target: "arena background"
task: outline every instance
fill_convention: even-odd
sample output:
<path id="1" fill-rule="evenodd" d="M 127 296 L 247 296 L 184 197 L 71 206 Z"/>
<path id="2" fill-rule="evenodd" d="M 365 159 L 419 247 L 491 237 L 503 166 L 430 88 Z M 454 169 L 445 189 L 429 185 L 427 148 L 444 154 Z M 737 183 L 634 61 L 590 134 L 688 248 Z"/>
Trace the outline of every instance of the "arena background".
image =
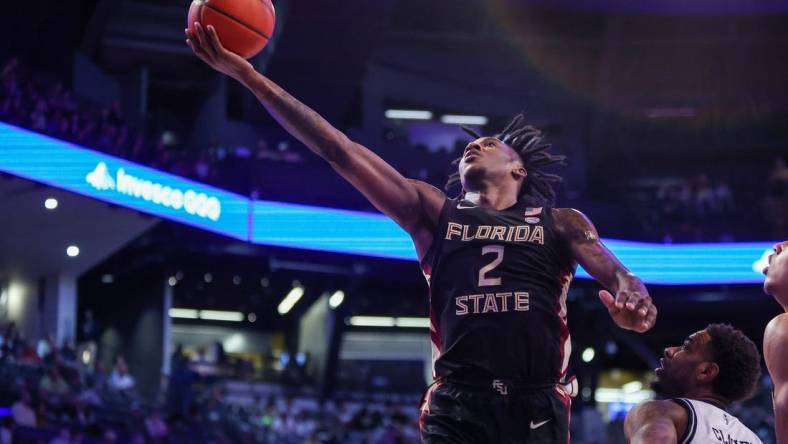
<path id="1" fill-rule="evenodd" d="M 416 422 L 419 397 L 431 379 L 425 284 L 406 236 L 324 163 L 278 127 L 247 91 L 197 61 L 182 39 L 188 2 L 180 0 L 27 1 L 4 5 L 0 53 L 0 323 L 3 327 L 0 363 L 0 436 L 14 435 L 17 442 L 163 442 L 362 443 L 417 442 Z M 650 397 L 649 383 L 661 350 L 711 322 L 731 322 L 760 344 L 765 324 L 780 307 L 762 292 L 759 262 L 774 242 L 788 238 L 788 82 L 788 2 L 774 0 L 660 1 L 394 0 L 321 2 L 278 0 L 276 34 L 253 65 L 406 175 L 443 187 L 452 161 L 467 142 L 458 122 L 491 134 L 520 111 L 546 132 L 556 151 L 569 157 L 557 204 L 585 211 L 620 258 L 645 280 L 661 314 L 655 328 L 643 336 L 616 329 L 596 296 L 598 284 L 579 275 L 569 294 L 569 320 L 573 338 L 571 368 L 582 388 L 572 407 L 573 443 L 623 443 L 622 416 L 637 402 Z M 758 394 L 732 411 L 767 442 L 773 442 L 770 382 L 765 372 Z M 12 408 L 29 397 L 35 423 L 15 422 Z"/>

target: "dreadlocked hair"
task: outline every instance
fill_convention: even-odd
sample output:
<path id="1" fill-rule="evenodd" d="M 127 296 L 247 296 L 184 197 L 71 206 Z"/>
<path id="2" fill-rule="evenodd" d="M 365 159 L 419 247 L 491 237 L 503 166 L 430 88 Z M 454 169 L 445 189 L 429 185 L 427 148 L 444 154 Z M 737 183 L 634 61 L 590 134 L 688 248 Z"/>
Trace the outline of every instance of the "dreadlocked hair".
<path id="1" fill-rule="evenodd" d="M 557 196 L 551 183 L 562 181 L 562 176 L 545 172 L 543 168 L 554 165 L 565 165 L 566 156 L 549 153 L 551 145 L 544 143 L 544 136 L 542 131 L 533 126 L 526 123 L 524 115 L 520 113 L 506 126 L 504 130 L 494 137 L 513 148 L 519 155 L 527 174 L 518 197 L 528 199 L 535 205 L 552 204 Z M 454 189 L 460 182 L 459 172 L 455 171 L 449 177 L 445 186 L 446 192 Z M 463 125 L 461 129 L 475 139 L 482 137 L 476 131 Z M 454 160 L 451 164 L 458 165 L 462 157 Z"/>

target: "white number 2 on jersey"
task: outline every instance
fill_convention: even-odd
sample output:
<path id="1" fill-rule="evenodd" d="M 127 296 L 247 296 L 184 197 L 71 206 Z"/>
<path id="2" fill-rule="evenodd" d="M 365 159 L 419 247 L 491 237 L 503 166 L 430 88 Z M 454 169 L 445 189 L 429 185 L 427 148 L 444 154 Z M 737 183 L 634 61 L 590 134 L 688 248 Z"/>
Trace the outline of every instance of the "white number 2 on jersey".
<path id="1" fill-rule="evenodd" d="M 479 277 L 478 286 L 494 286 L 501 285 L 501 277 L 488 277 L 485 275 L 493 270 L 503 261 L 504 253 L 504 246 L 500 245 L 489 245 L 482 248 L 482 256 L 492 253 L 496 255 L 494 260 L 479 270 Z"/>

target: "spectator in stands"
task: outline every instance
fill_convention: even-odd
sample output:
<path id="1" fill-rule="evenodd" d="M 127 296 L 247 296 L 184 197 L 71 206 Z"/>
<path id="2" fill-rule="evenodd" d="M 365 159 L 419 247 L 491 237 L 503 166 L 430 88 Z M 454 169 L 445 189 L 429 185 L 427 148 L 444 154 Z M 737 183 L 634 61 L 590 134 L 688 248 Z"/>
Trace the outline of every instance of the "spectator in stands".
<path id="1" fill-rule="evenodd" d="M 66 396 L 70 391 L 70 387 L 63 378 L 57 368 L 58 367 L 51 367 L 39 383 L 39 389 L 47 395 L 54 395 L 60 397 Z"/>
<path id="2" fill-rule="evenodd" d="M 145 426 L 148 436 L 155 440 L 164 440 L 169 434 L 167 423 L 162 419 L 161 411 L 157 408 L 153 408 L 145 421 Z"/>
<path id="3" fill-rule="evenodd" d="M 72 421 L 76 424 L 83 427 L 91 426 L 95 424 L 96 420 L 94 415 L 91 409 L 89 404 L 83 400 L 79 399 L 74 401 L 73 410 Z"/>
<path id="4" fill-rule="evenodd" d="M 0 424 L 0 444 L 12 444 L 12 442 L 14 423 L 13 418 L 9 416 L 2 419 L 2 421 Z"/>
<path id="5" fill-rule="evenodd" d="M 135 386 L 135 379 L 129 373 L 127 364 L 122 356 L 118 356 L 112 373 L 107 381 L 108 388 L 114 391 L 123 392 L 129 392 L 133 390 Z"/>
<path id="6" fill-rule="evenodd" d="M 16 425 L 28 427 L 36 427 L 37 421 L 36 414 L 33 408 L 32 398 L 30 394 L 26 389 L 22 389 L 20 393 L 20 399 L 12 405 L 12 416 Z"/>
<path id="7" fill-rule="evenodd" d="M 57 436 L 52 439 L 48 444 L 72 444 L 72 438 L 70 430 L 67 428 L 62 428 Z"/>

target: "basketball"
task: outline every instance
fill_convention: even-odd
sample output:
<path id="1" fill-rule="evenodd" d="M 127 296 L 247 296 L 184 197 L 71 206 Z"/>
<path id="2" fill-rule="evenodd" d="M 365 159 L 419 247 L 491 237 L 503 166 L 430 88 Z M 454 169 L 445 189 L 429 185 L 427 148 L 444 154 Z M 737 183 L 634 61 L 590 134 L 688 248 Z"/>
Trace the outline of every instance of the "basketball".
<path id="1" fill-rule="evenodd" d="M 259 53 L 267 44 L 272 35 L 275 25 L 275 10 L 270 0 L 194 0 L 189 8 L 187 25 L 191 31 L 194 23 L 199 22 L 206 30 L 209 25 L 214 27 L 222 45 L 227 49 L 247 59 Z"/>

